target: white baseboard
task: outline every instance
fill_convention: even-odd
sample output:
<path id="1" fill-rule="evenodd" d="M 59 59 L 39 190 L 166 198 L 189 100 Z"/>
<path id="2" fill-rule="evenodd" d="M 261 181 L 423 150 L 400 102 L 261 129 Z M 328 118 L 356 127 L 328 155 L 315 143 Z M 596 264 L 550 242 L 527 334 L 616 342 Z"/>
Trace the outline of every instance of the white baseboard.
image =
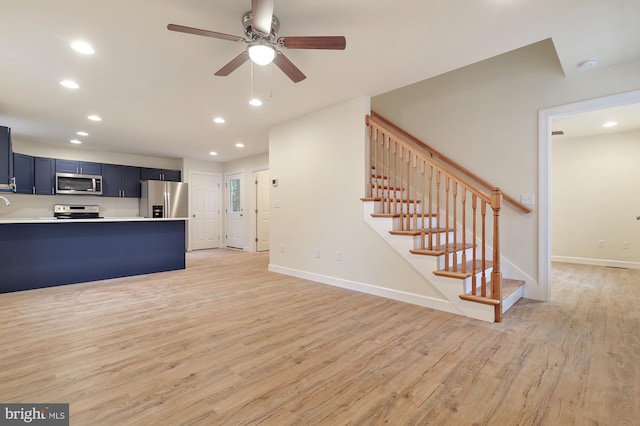
<path id="1" fill-rule="evenodd" d="M 554 262 L 558 262 L 590 265 L 612 267 L 618 268 L 635 269 L 640 269 L 640 263 L 636 262 L 631 262 L 621 261 L 602 259 L 582 258 L 561 256 L 552 256 L 551 259 Z"/>
<path id="2" fill-rule="evenodd" d="M 447 300 L 434 298 L 430 297 L 377 286 L 353 281 L 295 269 L 269 264 L 268 270 L 274 272 L 337 287 L 394 300 L 442 311 L 453 313 L 459 315 L 459 311 Z"/>

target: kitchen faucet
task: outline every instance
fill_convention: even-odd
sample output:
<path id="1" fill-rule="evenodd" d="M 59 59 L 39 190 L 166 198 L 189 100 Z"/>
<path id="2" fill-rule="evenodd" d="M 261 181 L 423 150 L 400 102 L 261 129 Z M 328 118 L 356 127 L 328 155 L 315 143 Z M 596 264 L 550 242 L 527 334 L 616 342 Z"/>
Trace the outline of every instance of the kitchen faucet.
<path id="1" fill-rule="evenodd" d="M 4 200 L 5 204 L 8 206 L 12 205 L 11 204 L 9 200 L 5 197 L 0 195 L 0 199 Z"/>

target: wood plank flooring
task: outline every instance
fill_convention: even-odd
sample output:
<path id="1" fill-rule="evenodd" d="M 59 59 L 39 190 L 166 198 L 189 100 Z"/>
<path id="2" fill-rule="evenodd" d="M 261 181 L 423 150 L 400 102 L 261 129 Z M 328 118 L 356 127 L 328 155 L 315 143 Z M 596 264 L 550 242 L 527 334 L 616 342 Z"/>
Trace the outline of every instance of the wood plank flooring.
<path id="1" fill-rule="evenodd" d="M 186 270 L 0 295 L 0 403 L 69 402 L 71 425 L 553 425 L 636 425 L 640 416 L 640 271 L 580 265 L 553 264 L 553 300 L 551 304 L 522 300 L 507 313 L 502 324 L 491 324 L 268 272 L 268 255 L 221 249 L 189 253 Z"/>

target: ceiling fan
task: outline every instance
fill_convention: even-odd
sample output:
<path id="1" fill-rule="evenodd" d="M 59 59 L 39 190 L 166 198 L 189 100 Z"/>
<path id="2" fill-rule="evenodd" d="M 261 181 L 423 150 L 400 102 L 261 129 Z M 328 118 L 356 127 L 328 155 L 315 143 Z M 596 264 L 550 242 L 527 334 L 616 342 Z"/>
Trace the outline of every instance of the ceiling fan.
<path id="1" fill-rule="evenodd" d="M 245 37 L 236 36 L 212 31 L 172 24 L 167 25 L 168 30 L 204 36 L 237 42 L 243 42 L 247 45 L 247 49 L 234 58 L 214 74 L 218 76 L 227 76 L 245 62 L 250 59 L 261 66 L 272 62 L 281 70 L 295 83 L 303 80 L 307 77 L 277 48 L 298 49 L 317 49 L 344 50 L 346 46 L 346 40 L 344 36 L 314 36 L 278 37 L 279 21 L 273 14 L 275 0 L 252 0 L 252 9 L 243 15 L 242 20 Z"/>

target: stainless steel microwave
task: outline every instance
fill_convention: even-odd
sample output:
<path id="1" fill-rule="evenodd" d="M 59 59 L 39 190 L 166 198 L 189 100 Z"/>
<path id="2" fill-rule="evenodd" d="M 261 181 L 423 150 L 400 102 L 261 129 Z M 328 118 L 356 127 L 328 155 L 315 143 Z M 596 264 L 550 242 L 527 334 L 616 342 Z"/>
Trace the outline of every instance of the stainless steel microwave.
<path id="1" fill-rule="evenodd" d="M 96 175 L 91 175 L 67 173 L 56 173 L 55 178 L 56 190 L 56 194 L 92 195 L 102 195 L 102 176 Z"/>

